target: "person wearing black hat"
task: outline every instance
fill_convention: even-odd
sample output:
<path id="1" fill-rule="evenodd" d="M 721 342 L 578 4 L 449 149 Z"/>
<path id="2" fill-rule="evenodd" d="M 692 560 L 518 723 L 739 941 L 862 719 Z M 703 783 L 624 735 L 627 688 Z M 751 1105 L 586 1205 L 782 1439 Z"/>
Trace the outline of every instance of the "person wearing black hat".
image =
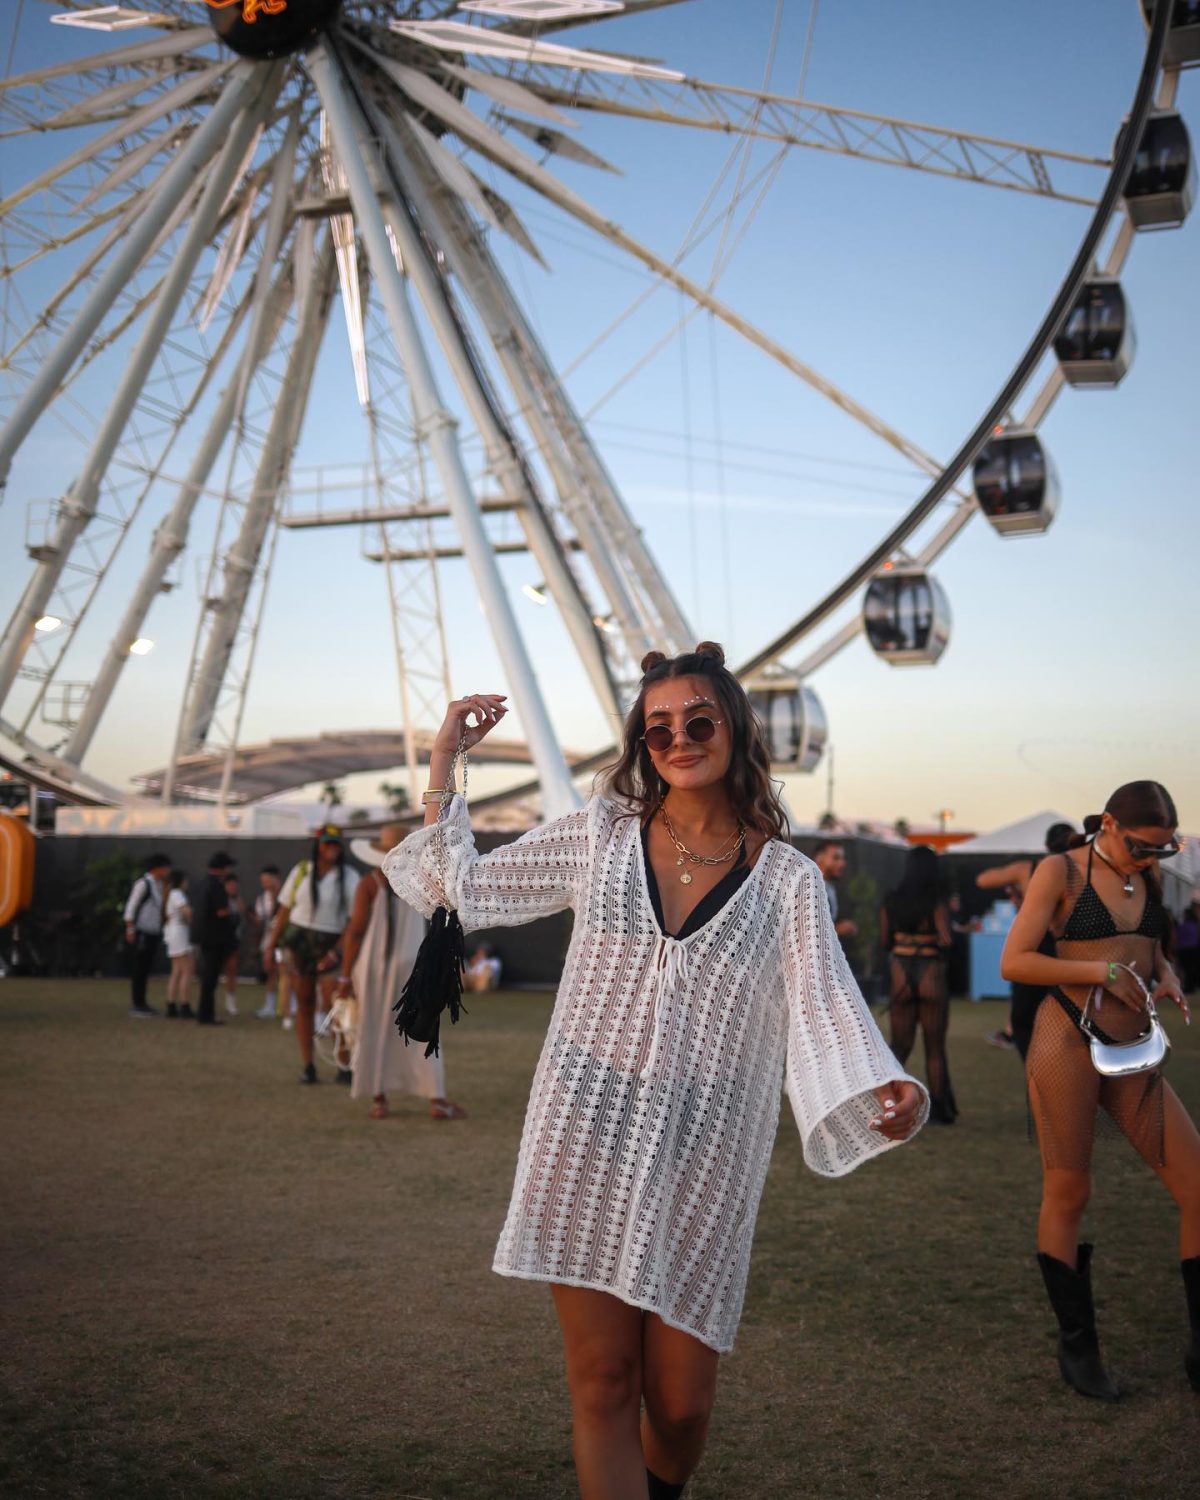
<path id="1" fill-rule="evenodd" d="M 198 1024 L 213 1026 L 225 1024 L 215 1015 L 215 992 L 224 964 L 236 944 L 235 927 L 225 883 L 228 872 L 236 863 L 225 851 L 217 851 L 208 861 L 207 872 L 193 908 L 193 939 L 198 953 L 199 993 Z"/>
<path id="2" fill-rule="evenodd" d="M 146 997 L 149 977 L 162 937 L 167 881 L 172 863 L 166 853 L 153 853 L 146 860 L 145 871 L 134 883 L 124 910 L 125 936 L 130 952 L 131 976 L 131 1005 L 129 1014 L 133 1018 L 157 1017 L 161 1013 L 149 1005 Z"/>

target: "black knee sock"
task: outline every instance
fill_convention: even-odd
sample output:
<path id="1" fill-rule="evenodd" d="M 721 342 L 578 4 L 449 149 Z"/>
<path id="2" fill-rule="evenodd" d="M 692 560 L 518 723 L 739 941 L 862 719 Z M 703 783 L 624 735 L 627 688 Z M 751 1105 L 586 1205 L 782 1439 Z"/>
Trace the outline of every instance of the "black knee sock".
<path id="1" fill-rule="evenodd" d="M 647 1476 L 649 1500 L 679 1500 L 683 1493 L 684 1483 L 672 1484 L 660 1478 L 647 1468 Z"/>

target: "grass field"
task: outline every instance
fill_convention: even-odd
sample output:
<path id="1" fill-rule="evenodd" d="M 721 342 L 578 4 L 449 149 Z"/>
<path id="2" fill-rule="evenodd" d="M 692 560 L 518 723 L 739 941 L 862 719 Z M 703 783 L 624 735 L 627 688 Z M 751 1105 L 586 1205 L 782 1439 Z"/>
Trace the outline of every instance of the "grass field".
<path id="1" fill-rule="evenodd" d="M 489 1263 L 510 1188 L 524 1103 L 551 1000 L 509 992 L 477 1001 L 446 1047 L 448 1090 L 471 1110 L 467 1122 L 433 1123 L 415 1100 L 376 1123 L 335 1084 L 300 1089 L 294 1040 L 275 1025 L 242 1018 L 220 1030 L 128 1020 L 120 983 L 5 980 L 0 986 L 2 1153 L 3 1417 L 0 1494 L 35 1497 L 285 1497 L 289 1500 L 563 1500 L 575 1494 L 557 1333 L 545 1288 L 493 1277 Z M 709 1452 L 688 1490 L 689 1500 L 759 1497 L 1194 1497 L 1200 1409 L 1181 1372 L 1185 1319 L 1171 1201 L 1121 1141 L 1101 1142 L 1090 1218 L 1104 1349 L 1128 1396 L 1113 1408 L 1084 1402 L 1058 1382 L 1051 1319 L 1031 1253 L 1039 1180 L 1016 1058 L 984 1045 L 1001 1008 L 963 1005 L 953 1015 L 951 1062 L 963 1118 L 837 1183 L 808 1175 L 786 1109 L 763 1203 L 746 1308 L 736 1349 L 724 1362 Z M 1200 1104 L 1200 1040 L 1172 1017 L 1171 1078 L 1194 1112 Z"/>

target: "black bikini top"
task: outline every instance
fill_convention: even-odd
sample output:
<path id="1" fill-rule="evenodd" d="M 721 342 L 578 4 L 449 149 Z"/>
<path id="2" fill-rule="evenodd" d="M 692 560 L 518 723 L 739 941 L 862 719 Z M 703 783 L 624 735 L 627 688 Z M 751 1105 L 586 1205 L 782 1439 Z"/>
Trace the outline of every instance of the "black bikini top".
<path id="1" fill-rule="evenodd" d="M 666 936 L 680 940 L 687 937 L 711 920 L 736 893 L 748 878 L 753 868 L 747 857 L 744 843 L 740 848 L 733 866 L 711 890 L 689 912 L 678 932 L 673 934 L 666 931 L 660 891 L 649 853 L 649 823 L 641 829 L 643 857 L 649 895 L 659 929 Z"/>
<path id="2" fill-rule="evenodd" d="M 1092 885 L 1093 846 L 1089 845 L 1086 872 L 1086 882 L 1075 902 L 1060 935 L 1061 941 L 1086 941 L 1126 936 L 1162 939 L 1167 932 L 1167 918 L 1165 908 L 1147 884 L 1145 903 L 1138 926 L 1134 929 L 1119 929 L 1109 910 Z M 1063 854 L 1063 858 L 1073 865 L 1068 854 Z"/>

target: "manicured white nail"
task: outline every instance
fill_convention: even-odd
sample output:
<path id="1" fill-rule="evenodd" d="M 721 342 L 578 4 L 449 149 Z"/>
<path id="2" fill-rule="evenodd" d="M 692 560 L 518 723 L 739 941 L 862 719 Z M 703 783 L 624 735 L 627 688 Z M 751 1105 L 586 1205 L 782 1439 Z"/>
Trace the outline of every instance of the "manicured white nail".
<path id="1" fill-rule="evenodd" d="M 885 1099 L 885 1107 L 890 1108 L 894 1108 L 894 1100 L 890 1099 Z"/>
<path id="2" fill-rule="evenodd" d="M 894 1118 L 895 1112 L 890 1110 L 885 1113 L 885 1119 L 890 1119 Z"/>

